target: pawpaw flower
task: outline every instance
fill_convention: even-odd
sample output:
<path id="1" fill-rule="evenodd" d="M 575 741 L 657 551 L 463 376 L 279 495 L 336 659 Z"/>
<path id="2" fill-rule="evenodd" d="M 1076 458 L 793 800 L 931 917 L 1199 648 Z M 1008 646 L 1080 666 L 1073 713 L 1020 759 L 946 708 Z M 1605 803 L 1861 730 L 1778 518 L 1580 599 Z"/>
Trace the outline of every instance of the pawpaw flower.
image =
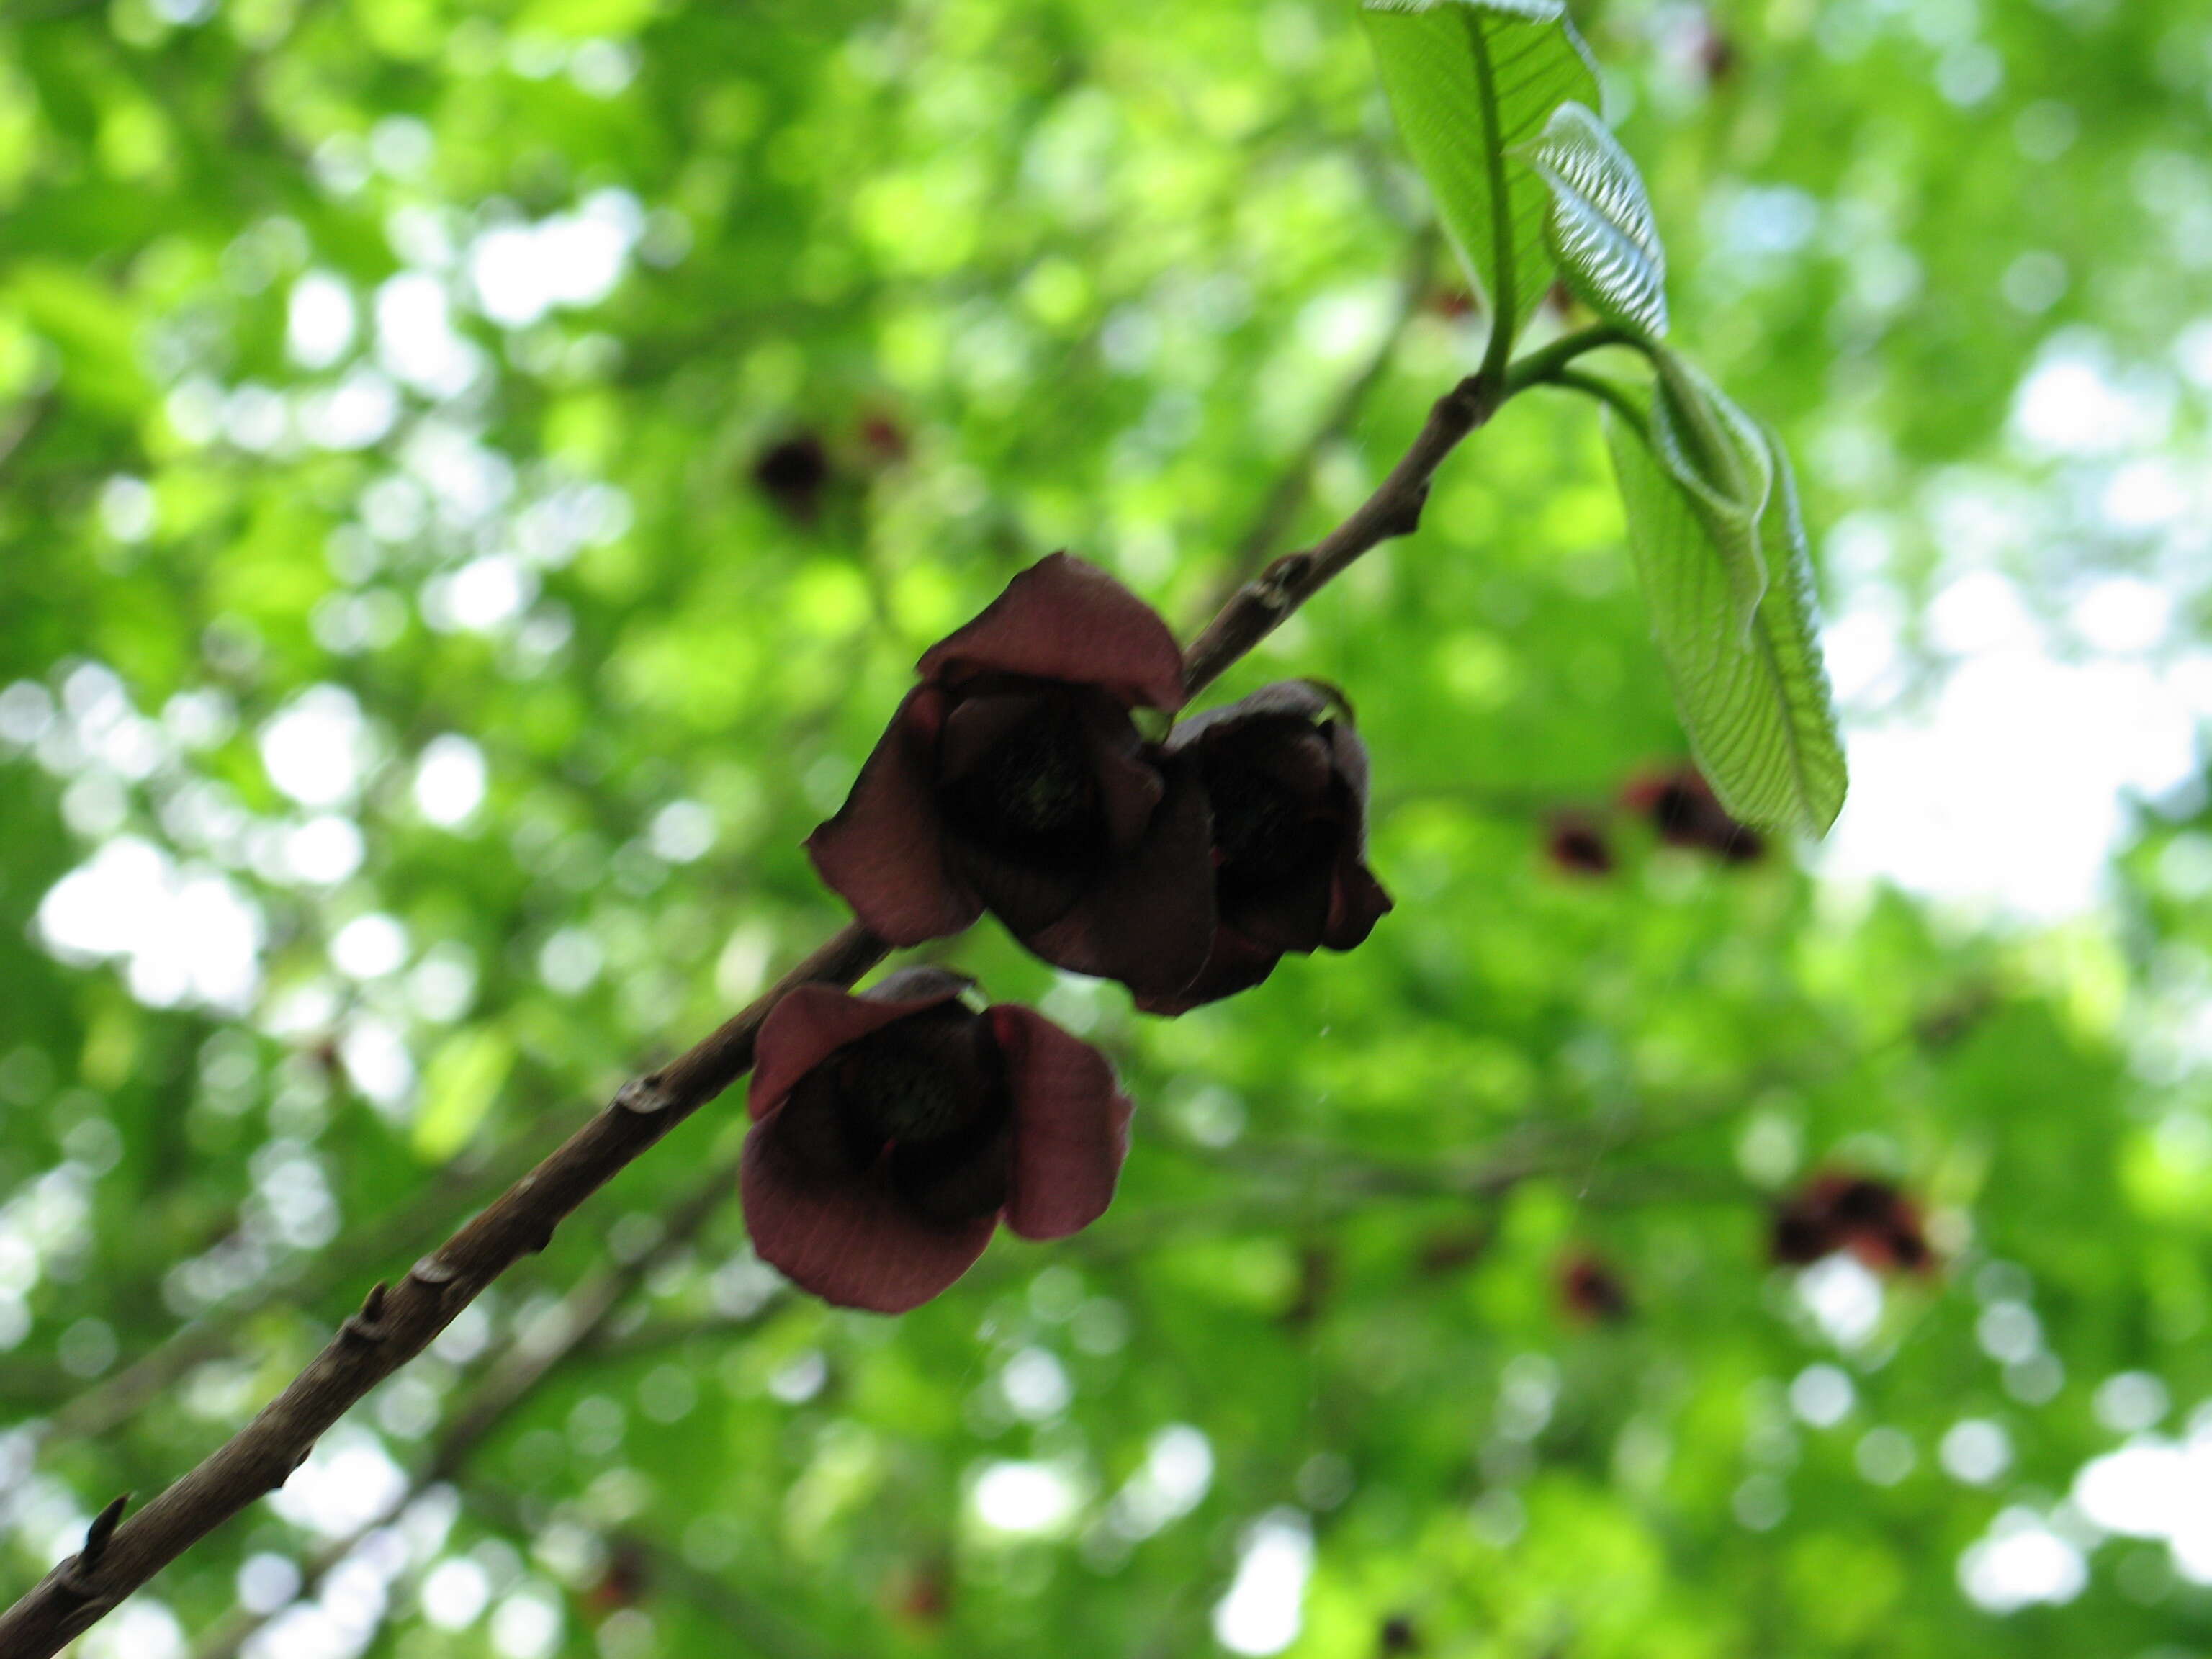
<path id="1" fill-rule="evenodd" d="M 1130 716 L 1135 708 L 1173 711 L 1183 702 L 1181 652 L 1163 620 L 1107 574 L 1062 553 L 1026 569 L 975 619 L 931 648 L 918 664 L 922 683 L 902 701 L 842 806 L 806 843 L 817 871 L 870 929 L 897 946 L 960 932 L 988 908 L 1039 957 L 1073 971 L 1119 980 L 1139 992 L 1172 993 L 1188 984 L 1205 962 L 1213 921 L 1206 797 L 1200 780 L 1141 738 Z"/>
<path id="2" fill-rule="evenodd" d="M 956 1282 L 981 1254 L 1000 1220 L 1025 1239 L 1052 1240 L 1082 1230 L 1107 1209 L 1127 1152 L 1131 1107 L 1104 1056 L 1037 1013 L 1006 1004 L 976 1013 L 960 1000 L 971 981 L 939 968 L 899 970 L 860 997 L 818 985 L 797 988 L 776 1004 L 760 1031 L 748 1103 L 754 1121 L 743 1149 L 740 1182 L 745 1222 L 757 1255 L 803 1288 L 835 1304 L 896 1314 L 931 1299 Z"/>
<path id="3" fill-rule="evenodd" d="M 1610 874 L 1616 866 L 1613 851 L 1601 827 L 1586 814 L 1564 811 L 1553 817 L 1547 830 L 1546 853 L 1550 862 L 1559 870 L 1576 876 L 1601 877 Z"/>
<path id="4" fill-rule="evenodd" d="M 1560 1265 L 1559 1285 L 1562 1304 L 1570 1315 L 1585 1323 L 1620 1323 L 1630 1318 L 1634 1310 L 1625 1283 L 1608 1264 L 1593 1254 L 1583 1252 L 1572 1255 Z"/>
<path id="5" fill-rule="evenodd" d="M 1876 1272 L 1931 1273 L 1936 1264 L 1917 1206 L 1891 1183 L 1862 1175 L 1832 1172 L 1817 1176 L 1776 1209 L 1771 1237 L 1771 1255 L 1779 1265 L 1806 1265 L 1839 1251 L 1848 1251 Z"/>
<path id="6" fill-rule="evenodd" d="M 1705 777 L 1687 765 L 1633 778 L 1621 793 L 1622 805 L 1649 818 L 1666 844 L 1709 852 L 1732 864 L 1755 862 L 1765 852 L 1765 841 L 1758 831 L 1736 821 L 1719 803 Z"/>
<path id="7" fill-rule="evenodd" d="M 1151 1012 L 1176 1013 L 1261 982 L 1285 952 L 1352 949 L 1362 942 L 1393 903 L 1364 863 L 1368 758 L 1340 697 L 1311 682 L 1280 682 L 1179 725 L 1168 741 L 1170 759 L 1194 763 L 1202 779 L 1210 814 L 1215 927 L 1204 968 L 1192 983 L 1173 994 L 1139 994 L 1137 1005 Z"/>
<path id="8" fill-rule="evenodd" d="M 802 431 L 783 437 L 762 451 L 752 464 L 751 476 L 756 487 L 780 510 L 799 523 L 811 523 L 817 515 L 824 493 L 832 479 L 832 464 L 823 440 L 812 432 Z"/>

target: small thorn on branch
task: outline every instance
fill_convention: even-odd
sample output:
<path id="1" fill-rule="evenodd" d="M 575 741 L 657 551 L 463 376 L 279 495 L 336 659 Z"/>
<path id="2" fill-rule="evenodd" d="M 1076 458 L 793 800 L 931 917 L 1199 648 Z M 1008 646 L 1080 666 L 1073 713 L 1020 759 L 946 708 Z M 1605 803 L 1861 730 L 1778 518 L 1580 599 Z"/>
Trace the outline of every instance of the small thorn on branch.
<path id="1" fill-rule="evenodd" d="M 96 1570 L 133 1494 L 126 1491 L 111 1501 L 90 1522 L 77 1563 L 81 1571 Z"/>
<path id="2" fill-rule="evenodd" d="M 133 1494 L 126 1491 L 110 1502 L 90 1522 L 79 1554 L 64 1565 L 55 1577 L 59 1588 L 77 1601 L 88 1601 L 102 1599 L 98 1592 L 87 1580 L 100 1566 L 111 1539 Z"/>
<path id="3" fill-rule="evenodd" d="M 368 1346 L 380 1341 L 386 1334 L 380 1323 L 388 1290 L 385 1281 L 378 1281 L 368 1291 L 360 1310 L 340 1326 L 341 1335 Z"/>

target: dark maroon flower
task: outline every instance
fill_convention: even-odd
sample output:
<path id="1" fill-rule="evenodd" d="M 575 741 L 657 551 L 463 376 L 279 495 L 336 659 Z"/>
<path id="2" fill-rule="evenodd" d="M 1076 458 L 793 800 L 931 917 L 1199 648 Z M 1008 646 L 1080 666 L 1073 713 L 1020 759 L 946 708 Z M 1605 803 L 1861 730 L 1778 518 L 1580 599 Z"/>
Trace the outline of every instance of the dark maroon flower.
<path id="1" fill-rule="evenodd" d="M 1559 1279 L 1560 1299 L 1568 1314 L 1588 1323 L 1620 1323 L 1630 1318 L 1632 1310 L 1626 1288 L 1616 1273 L 1601 1259 L 1587 1252 L 1573 1255 L 1562 1264 Z"/>
<path id="2" fill-rule="evenodd" d="M 1003 1004 L 976 1014 L 958 1000 L 971 981 L 940 969 L 903 969 L 857 998 L 821 985 L 797 988 L 775 1005 L 761 1030 L 748 1102 L 755 1122 L 743 1148 L 741 1188 L 746 1224 L 758 1255 L 805 1289 L 835 1304 L 896 1314 L 946 1290 L 978 1259 L 1001 1219 L 1026 1239 L 1056 1239 L 1085 1228 L 1109 1206 L 1127 1150 L 1130 1108 L 1104 1056 L 1030 1009 Z"/>
<path id="3" fill-rule="evenodd" d="M 957 933 L 989 908 L 1036 954 L 1064 969 L 1120 980 L 1137 991 L 1170 994 L 1188 984 L 1204 964 L 1214 924 L 1205 790 L 1194 767 L 1172 765 L 1136 732 L 1131 709 L 1174 710 L 1183 702 L 1181 653 L 1161 618 L 1103 571 L 1059 553 L 1024 572 L 975 620 L 932 648 L 918 665 L 923 683 L 902 702 L 842 808 L 807 842 L 817 870 L 868 927 L 896 945 Z"/>
<path id="4" fill-rule="evenodd" d="M 1136 1004 L 1149 1012 L 1174 1014 L 1265 981 L 1285 951 L 1347 951 L 1363 942 L 1392 902 L 1364 864 L 1368 759 L 1348 715 L 1324 718 L 1341 700 L 1310 682 L 1281 682 L 1182 723 L 1168 739 L 1170 757 L 1196 764 L 1211 813 L 1216 924 L 1203 971 L 1173 994 L 1139 994 Z"/>
<path id="5" fill-rule="evenodd" d="M 1771 1236 L 1771 1255 L 1779 1265 L 1803 1266 L 1845 1249 L 1876 1272 L 1932 1273 L 1936 1264 L 1916 1206 L 1891 1183 L 1863 1176 L 1832 1171 L 1818 1176 L 1776 1208 Z"/>
<path id="6" fill-rule="evenodd" d="M 1644 775 L 1631 781 L 1622 792 L 1623 805 L 1649 818 L 1666 844 L 1709 852 L 1732 864 L 1756 861 L 1764 853 L 1765 841 L 1759 832 L 1736 821 L 1721 806 L 1706 779 L 1692 767 L 1682 766 L 1667 771 Z"/>
<path id="7" fill-rule="evenodd" d="M 828 453 L 820 437 L 811 432 L 799 432 L 773 443 L 757 457 L 750 472 L 756 486 L 781 510 L 800 522 L 811 522 L 818 512 L 821 497 L 830 479 L 832 469 Z"/>
<path id="8" fill-rule="evenodd" d="M 1561 871 L 1578 876 L 1601 877 L 1612 873 L 1615 865 L 1613 852 L 1601 828 L 1587 816 L 1578 813 L 1560 813 L 1553 818 L 1547 830 L 1546 849 L 1550 862 Z"/>

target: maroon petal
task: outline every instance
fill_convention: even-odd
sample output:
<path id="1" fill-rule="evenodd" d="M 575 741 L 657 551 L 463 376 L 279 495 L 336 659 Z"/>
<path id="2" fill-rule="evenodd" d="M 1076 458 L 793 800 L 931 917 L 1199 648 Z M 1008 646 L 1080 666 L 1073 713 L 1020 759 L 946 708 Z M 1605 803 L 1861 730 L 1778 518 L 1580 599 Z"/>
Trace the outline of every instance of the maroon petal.
<path id="1" fill-rule="evenodd" d="M 1365 748 L 1349 719 L 1328 721 L 1322 728 L 1328 737 L 1335 773 L 1347 788 L 1354 805 L 1358 843 L 1364 848 L 1370 790 L 1370 763 Z"/>
<path id="2" fill-rule="evenodd" d="M 1081 899 L 1087 873 L 1080 869 L 1028 864 L 1011 858 L 956 833 L 947 839 L 947 863 L 963 886 L 974 891 L 986 907 L 1018 936 L 1048 927 L 1067 915 Z"/>
<path id="3" fill-rule="evenodd" d="M 1005 1060 L 1012 1105 L 1015 1137 L 1013 1180 L 1005 1218 L 1015 1233 L 1030 1239 L 1054 1239 L 1076 1232 L 1097 1218 L 1109 1205 L 1128 1146 L 1132 1103 L 1120 1091 L 1106 1056 L 1031 1010 L 1012 1005 L 995 1005 L 988 1012 Z"/>
<path id="4" fill-rule="evenodd" d="M 779 1146 L 778 1122 L 772 1118 L 749 1131 L 741 1160 L 740 1188 L 745 1223 L 757 1254 L 800 1287 L 834 1304 L 888 1314 L 903 1312 L 930 1299 L 954 1284 L 982 1254 L 998 1222 L 994 1214 L 950 1224 L 927 1221 L 890 1190 L 884 1163 L 852 1181 L 827 1182 L 809 1179 Z"/>
<path id="5" fill-rule="evenodd" d="M 1064 553 L 1054 553 L 1018 574 L 984 612 L 927 652 L 917 666 L 924 678 L 953 683 L 975 674 L 994 671 L 1104 687 L 1127 704 L 1174 710 L 1184 702 L 1180 648 L 1162 618 L 1106 572 Z"/>
<path id="6" fill-rule="evenodd" d="M 1178 721 L 1167 743 L 1170 750 L 1179 751 L 1209 732 L 1259 717 L 1287 716 L 1310 722 L 1317 720 L 1333 705 L 1330 693 L 1312 681 L 1294 680 L 1272 683 L 1230 704 L 1207 710 Z"/>
<path id="7" fill-rule="evenodd" d="M 1284 952 L 1261 945 L 1224 926 L 1217 930 L 1206 965 L 1190 986 L 1173 995 L 1138 995 L 1134 1005 L 1142 1012 L 1170 1017 L 1248 989 L 1267 980 Z"/>
<path id="8" fill-rule="evenodd" d="M 1321 936 L 1322 944 L 1333 951 L 1350 951 L 1365 940 L 1379 919 L 1395 907 L 1392 900 L 1353 849 L 1347 848 L 1340 858 L 1332 885 L 1328 918 Z"/>
<path id="9" fill-rule="evenodd" d="M 890 976 L 870 994 L 857 998 L 825 985 L 800 985 L 785 994 L 766 1017 L 756 1043 L 756 1059 L 748 1089 L 748 1109 L 756 1120 L 765 1119 L 780 1106 L 799 1080 L 837 1049 L 907 1016 L 954 999 L 971 982 L 943 970 L 908 969 Z M 936 973 L 938 982 L 923 981 L 915 975 Z"/>
<path id="10" fill-rule="evenodd" d="M 1086 757 L 1098 787 L 1100 806 L 1109 844 L 1116 848 L 1130 846 L 1142 836 L 1167 788 L 1152 751 L 1144 743 L 1126 714 L 1102 697 L 1085 697 L 1080 710 L 1085 730 Z"/>
<path id="11" fill-rule="evenodd" d="M 1255 945 L 1280 952 L 1293 951 L 1309 954 L 1322 942 L 1330 917 L 1334 886 L 1331 868 L 1322 865 L 1277 885 L 1273 890 L 1222 903 L 1224 925 L 1246 935 Z"/>
<path id="12" fill-rule="evenodd" d="M 1169 768 L 1166 794 L 1141 841 L 1104 868 L 1066 916 L 1041 931 L 1013 930 L 1027 947 L 1047 962 L 1074 972 L 1117 980 L 1140 994 L 1173 995 L 1190 983 L 1205 963 L 1216 924 L 1211 822 L 1201 777 L 1193 764 Z"/>
<path id="13" fill-rule="evenodd" d="M 908 945 L 957 933 L 971 925 L 981 910 L 980 900 L 960 887 L 949 873 L 944 853 L 945 829 L 933 788 L 933 747 L 945 714 L 946 696 L 937 688 L 923 685 L 903 700 L 867 761 L 843 807 L 810 836 L 806 848 L 822 878 L 849 903 L 862 923 L 893 945 Z"/>

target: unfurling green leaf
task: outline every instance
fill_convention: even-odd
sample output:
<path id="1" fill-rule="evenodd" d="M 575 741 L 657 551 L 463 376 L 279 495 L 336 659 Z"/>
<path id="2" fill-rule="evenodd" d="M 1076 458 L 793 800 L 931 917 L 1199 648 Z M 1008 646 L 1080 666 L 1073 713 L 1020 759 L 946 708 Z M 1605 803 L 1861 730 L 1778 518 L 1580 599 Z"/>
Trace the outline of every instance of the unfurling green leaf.
<path id="1" fill-rule="evenodd" d="M 1730 557 L 1713 536 L 1714 513 L 1666 460 L 1659 444 L 1680 420 L 1664 412 L 1668 397 L 1663 389 L 1653 401 L 1650 443 L 1632 425 L 1607 411 L 1607 430 L 1626 514 L 1630 543 L 1680 716 L 1701 768 L 1724 807 L 1741 820 L 1765 828 L 1824 833 L 1841 809 L 1848 775 L 1818 639 L 1817 602 L 1794 478 L 1778 441 L 1729 404 L 1729 442 L 1745 435 L 1756 447 L 1759 472 L 1772 482 L 1747 525 L 1765 568 L 1773 574 L 1745 629 L 1737 624 Z"/>
<path id="2" fill-rule="evenodd" d="M 1652 341 L 1664 337 L 1668 326 L 1664 252 L 1640 173 L 1595 112 L 1578 102 L 1566 102 L 1554 111 L 1538 141 L 1520 152 L 1552 188 L 1553 200 L 1547 222 L 1548 246 L 1569 288 L 1597 313 Z"/>
<path id="3" fill-rule="evenodd" d="M 1653 354 L 1660 374 L 1651 409 L 1649 443 L 1661 466 L 1685 495 L 1721 561 L 1728 580 L 1728 611 L 1739 640 L 1747 640 L 1770 579 L 1759 524 L 1772 489 L 1773 470 L 1767 441 L 1756 422 L 1687 360 L 1664 350 Z"/>
<path id="4" fill-rule="evenodd" d="M 1553 271 L 1545 230 L 1551 191 L 1542 179 L 1507 153 L 1539 138 L 1553 112 L 1568 100 L 1595 104 L 1599 90 L 1594 66 L 1560 0 L 1368 0 L 1364 15 L 1383 82 L 1405 142 L 1436 199 L 1439 214 L 1494 322 L 1510 341 L 1540 300 Z"/>

